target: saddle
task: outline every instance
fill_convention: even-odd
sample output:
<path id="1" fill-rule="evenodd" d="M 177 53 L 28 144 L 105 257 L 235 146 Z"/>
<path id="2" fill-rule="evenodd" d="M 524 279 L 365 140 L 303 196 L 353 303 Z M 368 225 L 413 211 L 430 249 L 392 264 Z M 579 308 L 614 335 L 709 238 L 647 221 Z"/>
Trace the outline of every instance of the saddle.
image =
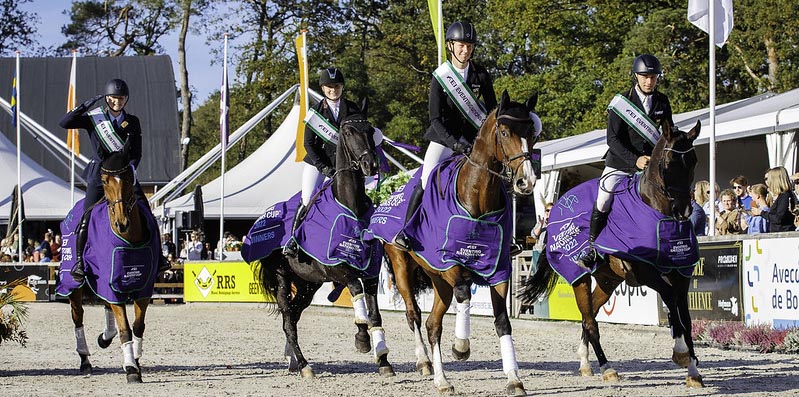
<path id="1" fill-rule="evenodd" d="M 152 296 L 161 248 L 156 237 L 158 227 L 145 203 L 137 200 L 140 215 L 144 218 L 149 237 L 144 243 L 137 245 L 132 244 L 114 233 L 110 225 L 107 202 L 101 201 L 92 208 L 87 240 L 83 256 L 84 260 L 85 282 L 101 299 L 113 304 L 125 303 L 130 297 L 132 300 Z M 69 273 L 75 263 L 77 246 L 76 235 L 83 213 L 83 200 L 79 200 L 60 225 L 62 236 L 62 260 L 60 264 L 59 283 L 56 289 L 57 294 L 66 296 L 83 284 L 75 281 Z"/>
<path id="2" fill-rule="evenodd" d="M 689 278 L 699 258 L 697 241 L 690 220 L 679 220 L 661 213 L 648 206 L 642 199 L 639 193 L 641 173 L 636 173 L 630 178 L 619 182 L 607 224 L 595 241 L 596 250 L 605 255 L 611 255 L 627 261 L 646 263 L 665 273 L 675 270 Z M 590 271 L 577 264 L 582 252 L 588 249 L 590 218 L 598 188 L 598 179 L 593 179 L 576 186 L 561 197 L 552 209 L 547 229 L 546 254 L 549 262 L 555 271 L 571 284 Z"/>

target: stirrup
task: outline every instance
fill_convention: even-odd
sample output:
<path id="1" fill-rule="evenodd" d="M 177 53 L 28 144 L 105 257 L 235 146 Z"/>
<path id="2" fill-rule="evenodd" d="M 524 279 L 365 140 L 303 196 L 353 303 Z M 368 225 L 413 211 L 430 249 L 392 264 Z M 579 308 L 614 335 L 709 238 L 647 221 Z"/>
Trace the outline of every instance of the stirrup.
<path id="1" fill-rule="evenodd" d="M 81 260 L 75 262 L 75 264 L 70 271 L 70 275 L 72 276 L 75 281 L 79 283 L 84 281 L 85 277 L 85 273 L 83 261 Z"/>
<path id="2" fill-rule="evenodd" d="M 593 265 L 602 260 L 601 256 L 594 246 L 590 246 L 587 250 L 581 252 L 578 256 L 576 261 L 577 265 L 591 271 L 593 267 Z"/>
<path id="3" fill-rule="evenodd" d="M 404 251 L 411 251 L 410 243 L 407 235 L 402 231 L 398 233 L 394 239 L 394 245 Z"/>
<path id="4" fill-rule="evenodd" d="M 298 253 L 298 246 L 295 240 L 291 239 L 283 248 L 282 253 L 285 256 L 292 257 L 296 258 Z"/>

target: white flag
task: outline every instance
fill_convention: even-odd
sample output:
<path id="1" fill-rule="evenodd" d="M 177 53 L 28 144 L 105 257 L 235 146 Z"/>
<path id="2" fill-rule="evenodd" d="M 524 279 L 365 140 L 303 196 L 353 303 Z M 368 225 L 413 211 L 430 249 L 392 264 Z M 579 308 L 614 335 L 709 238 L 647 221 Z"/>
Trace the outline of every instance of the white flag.
<path id="1" fill-rule="evenodd" d="M 708 20 L 709 8 L 709 1 L 715 1 L 715 44 L 719 47 L 723 47 L 727 40 L 733 27 L 733 7 L 732 0 L 689 0 L 688 7 L 687 17 L 690 22 L 704 32 L 709 33 L 709 24 Z"/>

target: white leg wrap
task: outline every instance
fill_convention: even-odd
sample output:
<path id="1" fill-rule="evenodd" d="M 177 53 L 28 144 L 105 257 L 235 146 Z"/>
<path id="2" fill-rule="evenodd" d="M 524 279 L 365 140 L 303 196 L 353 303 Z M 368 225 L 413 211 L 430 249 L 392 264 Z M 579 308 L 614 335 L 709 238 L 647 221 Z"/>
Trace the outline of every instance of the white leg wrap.
<path id="1" fill-rule="evenodd" d="M 678 353 L 684 353 L 688 352 L 688 347 L 683 337 L 681 336 L 682 337 L 674 338 L 674 346 L 673 350 Z"/>
<path id="2" fill-rule="evenodd" d="M 90 354 L 87 343 L 86 343 L 84 327 L 74 327 L 74 331 L 76 339 L 76 350 L 78 354 L 89 356 Z"/>
<path id="3" fill-rule="evenodd" d="M 455 333 L 455 337 L 459 339 L 469 339 L 470 335 L 470 300 L 466 300 L 461 303 L 456 303 L 456 316 Z"/>
<path id="4" fill-rule="evenodd" d="M 355 314 L 355 324 L 368 324 L 368 318 L 366 304 L 364 298 L 364 294 L 358 294 L 352 298 L 352 303 Z"/>
<path id="5" fill-rule="evenodd" d="M 385 338 L 385 333 L 383 327 L 374 327 L 370 330 L 371 334 L 371 338 L 373 349 L 374 355 L 376 359 L 384 354 L 388 354 L 389 350 L 386 345 Z"/>
<path id="6" fill-rule="evenodd" d="M 141 358 L 143 350 L 143 338 L 137 337 L 134 335 L 132 339 L 133 345 L 134 358 L 138 360 L 139 359 Z"/>
<path id="7" fill-rule="evenodd" d="M 503 335 L 500 339 L 500 345 L 503 367 L 503 371 L 506 375 L 512 371 L 518 371 L 518 365 L 516 360 L 515 351 L 513 340 L 511 335 Z"/>
<path id="8" fill-rule="evenodd" d="M 133 342 L 129 341 L 122 344 L 121 348 L 123 355 L 123 370 L 129 366 L 137 368 L 134 357 L 134 353 Z"/>
<path id="9" fill-rule="evenodd" d="M 688 368 L 688 375 L 690 376 L 694 376 L 696 377 L 701 376 L 696 365 L 696 359 L 691 358 Z"/>
<path id="10" fill-rule="evenodd" d="M 578 346 L 577 351 L 579 358 L 580 364 L 580 368 L 590 368 L 589 354 L 588 345 L 587 341 L 583 341 L 582 338 Z"/>
<path id="11" fill-rule="evenodd" d="M 419 328 L 415 323 L 413 328 L 415 343 L 415 354 L 417 358 L 417 362 L 425 362 L 429 361 L 427 349 L 426 344 L 425 344 Z"/>
<path id="12" fill-rule="evenodd" d="M 118 332 L 116 325 L 116 321 L 113 313 L 114 312 L 107 308 L 105 310 L 105 328 L 103 332 L 103 339 L 110 340 L 116 336 Z"/>

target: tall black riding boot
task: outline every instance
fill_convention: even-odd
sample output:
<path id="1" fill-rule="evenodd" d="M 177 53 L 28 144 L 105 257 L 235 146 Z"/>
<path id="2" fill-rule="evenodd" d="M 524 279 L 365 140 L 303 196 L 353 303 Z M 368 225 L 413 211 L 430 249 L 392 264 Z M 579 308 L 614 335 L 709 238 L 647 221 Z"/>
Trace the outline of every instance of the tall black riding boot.
<path id="1" fill-rule="evenodd" d="M 410 218 L 416 211 L 420 205 L 423 197 L 424 190 L 420 181 L 420 183 L 416 185 L 409 199 L 409 205 L 407 209 L 403 225 L 407 224 Z M 410 242 L 408 237 L 402 229 L 395 238 L 394 242 L 398 247 L 407 251 L 411 249 Z"/>
<path id="2" fill-rule="evenodd" d="M 595 246 L 595 240 L 607 224 L 609 212 L 603 212 L 594 207 L 591 216 L 589 231 L 589 247 L 580 260 L 582 261 L 584 266 L 590 269 L 594 263 L 601 258 Z"/>
<path id="3" fill-rule="evenodd" d="M 79 283 L 83 282 L 85 278 L 83 255 L 88 235 L 88 228 L 91 211 L 86 211 L 83 216 L 79 225 L 76 235 L 76 244 L 75 263 L 70 273 L 74 280 Z"/>
<path id="4" fill-rule="evenodd" d="M 294 217 L 291 230 L 291 237 L 288 242 L 283 248 L 282 252 L 284 256 L 296 257 L 298 252 L 299 248 L 296 241 L 293 237 L 296 230 L 304 219 L 307 214 L 307 208 L 301 202 Z"/>

